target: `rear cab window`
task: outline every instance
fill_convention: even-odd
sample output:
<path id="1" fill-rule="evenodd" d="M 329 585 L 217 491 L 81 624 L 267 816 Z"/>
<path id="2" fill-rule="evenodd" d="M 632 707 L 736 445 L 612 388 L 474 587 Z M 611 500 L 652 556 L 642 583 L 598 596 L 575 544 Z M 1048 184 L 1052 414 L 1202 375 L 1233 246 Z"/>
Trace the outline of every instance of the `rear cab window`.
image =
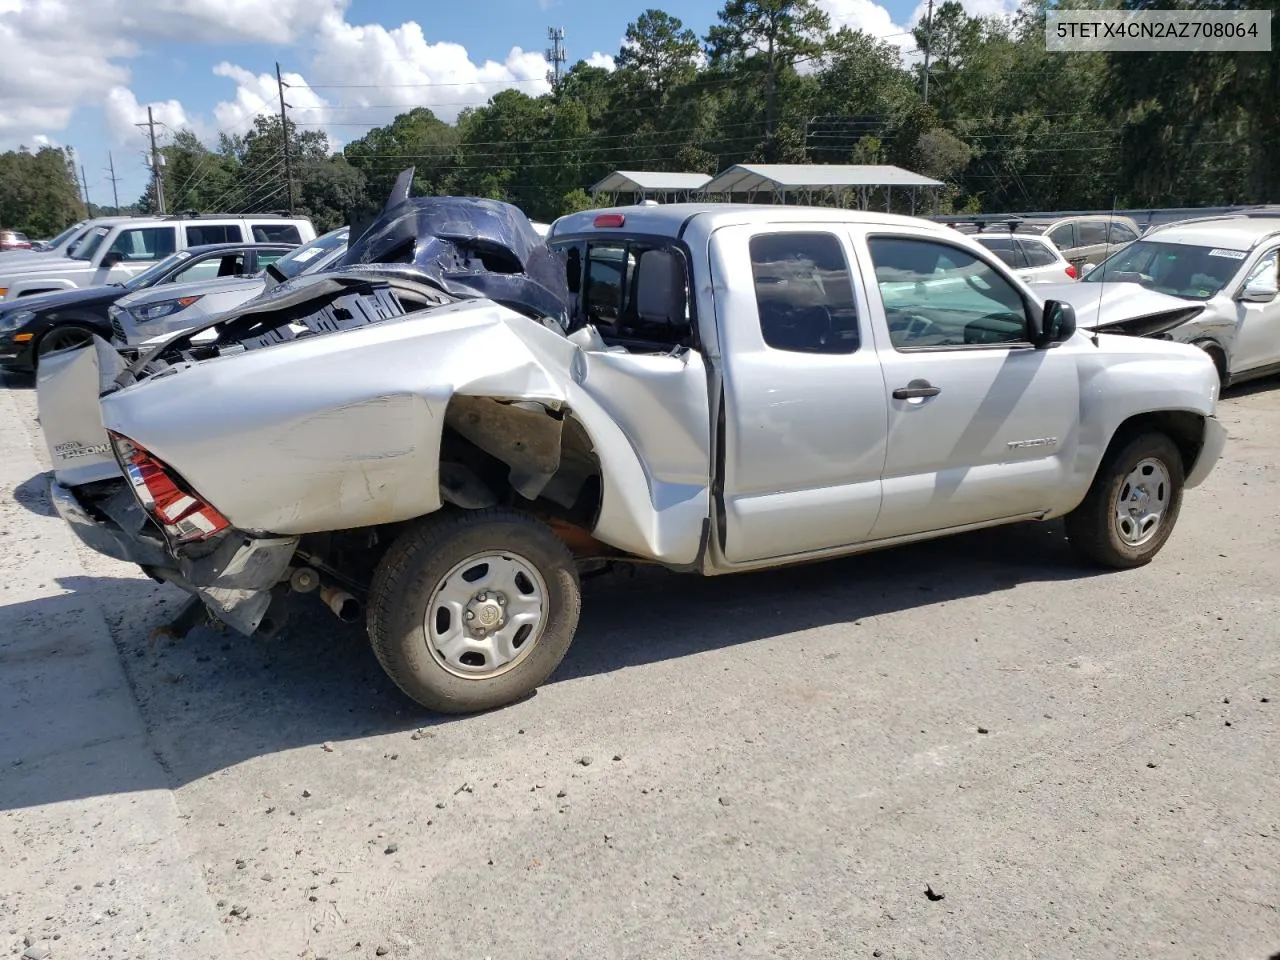
<path id="1" fill-rule="evenodd" d="M 568 285 L 572 302 L 570 332 L 592 325 L 606 344 L 622 346 L 633 352 L 664 352 L 696 346 L 695 325 L 689 291 L 689 262 L 683 250 L 668 238 L 609 235 L 598 238 L 555 241 L 552 247 L 565 253 Z"/>

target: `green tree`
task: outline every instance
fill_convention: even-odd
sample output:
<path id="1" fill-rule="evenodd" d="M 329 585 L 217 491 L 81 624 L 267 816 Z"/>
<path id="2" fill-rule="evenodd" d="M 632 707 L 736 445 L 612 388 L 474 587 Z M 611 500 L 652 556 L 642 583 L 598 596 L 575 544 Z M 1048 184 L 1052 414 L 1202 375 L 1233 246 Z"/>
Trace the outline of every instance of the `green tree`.
<path id="1" fill-rule="evenodd" d="M 745 65 L 749 70 L 758 63 L 763 75 L 765 94 L 765 136 L 772 137 L 775 132 L 776 99 L 779 73 L 785 67 L 792 69 L 797 61 L 817 59 L 826 48 L 830 26 L 829 16 L 812 0 L 728 0 L 718 14 L 719 22 L 711 27 L 706 38 L 707 51 L 713 64 Z"/>
<path id="2" fill-rule="evenodd" d="M 50 146 L 42 147 L 33 154 L 26 146 L 0 155 L 0 227 L 16 229 L 35 239 L 51 237 L 86 215 L 70 152 Z"/>
<path id="3" fill-rule="evenodd" d="M 458 162 L 460 135 L 458 128 L 442 122 L 429 108 L 418 107 L 396 117 L 388 126 L 377 128 L 343 148 L 346 160 L 364 176 L 371 199 L 377 200 L 388 195 L 396 177 L 408 166 L 415 166 L 414 193 L 422 195 L 438 194 L 449 181 Z"/>
<path id="4" fill-rule="evenodd" d="M 627 27 L 624 42 L 615 60 L 619 73 L 632 89 L 644 89 L 651 92 L 654 105 L 661 105 L 668 91 L 692 80 L 696 74 L 700 46 L 696 33 L 684 27 L 681 20 L 658 9 L 648 9 Z"/>

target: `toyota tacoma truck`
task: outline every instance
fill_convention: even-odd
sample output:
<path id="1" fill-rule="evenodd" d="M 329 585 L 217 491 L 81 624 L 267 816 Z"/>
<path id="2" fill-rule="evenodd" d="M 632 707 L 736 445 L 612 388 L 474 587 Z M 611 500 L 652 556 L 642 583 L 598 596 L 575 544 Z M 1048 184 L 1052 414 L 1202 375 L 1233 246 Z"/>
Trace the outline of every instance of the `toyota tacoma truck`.
<path id="1" fill-rule="evenodd" d="M 516 208 L 483 199 L 410 197 L 403 176 L 384 210 L 329 271 L 280 284 L 231 314 L 129 358 L 100 339 L 42 363 L 38 387 L 41 419 L 54 466 L 51 500 L 86 544 L 193 594 L 217 620 L 247 635 L 272 631 L 299 596 L 317 596 L 343 620 L 364 619 L 376 657 L 406 695 L 433 711 L 472 712 L 508 704 L 545 682 L 566 654 L 578 626 L 581 577 L 619 563 L 648 563 L 700 575 L 722 575 L 862 552 L 996 525 L 1063 517 L 1070 541 L 1087 561 L 1123 570 L 1150 562 L 1170 537 L 1186 491 L 1202 483 L 1222 454 L 1226 432 L 1215 416 L 1219 379 L 1206 353 L 1188 345 L 1076 330 L 1071 306 L 1041 300 L 988 250 L 941 224 L 885 214 L 787 206 L 696 204 L 598 210 L 560 218 L 544 241 Z"/>

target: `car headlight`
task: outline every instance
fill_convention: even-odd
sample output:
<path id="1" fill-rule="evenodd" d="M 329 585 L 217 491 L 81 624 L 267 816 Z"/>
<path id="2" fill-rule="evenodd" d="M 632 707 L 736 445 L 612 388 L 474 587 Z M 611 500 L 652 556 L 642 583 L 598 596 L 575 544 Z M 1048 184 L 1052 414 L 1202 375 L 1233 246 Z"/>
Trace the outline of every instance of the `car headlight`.
<path id="1" fill-rule="evenodd" d="M 185 309 L 202 299 L 202 295 L 184 297 L 163 301 L 146 306 L 134 308 L 131 313 L 138 322 L 144 323 L 158 320 Z"/>
<path id="2" fill-rule="evenodd" d="M 10 331 L 18 328 L 33 319 L 36 315 L 35 310 L 22 310 L 0 315 L 0 331 Z"/>

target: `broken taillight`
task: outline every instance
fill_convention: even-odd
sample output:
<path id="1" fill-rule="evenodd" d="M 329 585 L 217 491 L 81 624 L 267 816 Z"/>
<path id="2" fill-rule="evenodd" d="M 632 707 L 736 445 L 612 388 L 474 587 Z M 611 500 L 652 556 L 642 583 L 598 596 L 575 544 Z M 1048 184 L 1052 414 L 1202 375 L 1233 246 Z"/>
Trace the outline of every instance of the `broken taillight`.
<path id="1" fill-rule="evenodd" d="M 229 527 L 231 523 L 212 506 L 184 487 L 173 471 L 136 443 L 118 434 L 109 433 L 116 455 L 142 507 L 152 516 L 180 543 L 196 542 L 207 539 Z"/>

